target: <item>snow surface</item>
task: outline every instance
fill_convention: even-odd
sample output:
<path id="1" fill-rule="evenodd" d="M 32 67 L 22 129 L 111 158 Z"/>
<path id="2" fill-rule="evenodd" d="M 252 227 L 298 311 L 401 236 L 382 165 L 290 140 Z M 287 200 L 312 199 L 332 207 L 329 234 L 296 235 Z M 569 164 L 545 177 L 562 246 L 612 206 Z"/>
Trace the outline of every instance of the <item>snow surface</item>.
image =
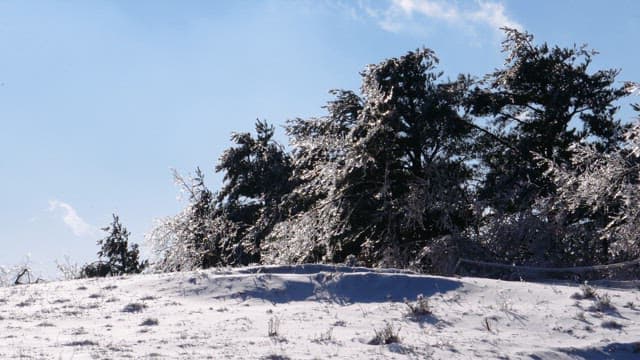
<path id="1" fill-rule="evenodd" d="M 596 299 L 580 299 L 581 290 L 577 284 L 510 282 L 476 278 L 453 278 L 419 275 L 404 271 L 378 270 L 319 265 L 244 268 L 64 281 L 0 288 L 0 358 L 71 359 L 382 359 L 640 359 L 640 300 L 637 282 L 601 283 L 594 286 L 601 299 L 610 298 L 611 307 L 607 308 Z M 420 293 L 429 299 L 431 315 L 411 317 L 403 298 L 413 302 Z M 370 345 L 375 333 L 387 326 L 396 331 L 401 342 L 384 345 Z"/>

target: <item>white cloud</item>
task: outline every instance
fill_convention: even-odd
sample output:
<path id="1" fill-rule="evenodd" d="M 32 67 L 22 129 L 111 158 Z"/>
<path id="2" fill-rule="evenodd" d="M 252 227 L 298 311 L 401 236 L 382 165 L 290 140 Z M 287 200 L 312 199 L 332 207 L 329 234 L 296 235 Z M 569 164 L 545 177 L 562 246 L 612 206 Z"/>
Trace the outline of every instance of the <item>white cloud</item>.
<path id="1" fill-rule="evenodd" d="M 392 4 L 403 10 L 406 14 L 411 15 L 415 12 L 422 14 L 428 17 L 439 19 L 451 22 L 459 21 L 461 15 L 460 11 L 454 6 L 449 3 L 445 3 L 429 0 L 392 0 Z"/>
<path id="2" fill-rule="evenodd" d="M 59 210 L 63 211 L 62 220 L 65 224 L 75 235 L 79 237 L 90 236 L 95 235 L 96 231 L 95 228 L 90 225 L 81 218 L 73 207 L 67 203 L 61 201 L 55 200 L 49 200 L 49 211 L 52 212 Z"/>
<path id="3" fill-rule="evenodd" d="M 376 7 L 380 3 L 363 1 L 359 2 L 360 9 L 368 16 L 375 19 L 383 29 L 392 32 L 398 32 L 409 29 L 414 29 L 423 25 L 433 25 L 425 22 L 425 20 L 432 20 L 438 22 L 473 33 L 483 29 L 488 29 L 495 33 L 499 33 L 501 27 L 506 27 L 522 29 L 522 25 L 508 16 L 505 6 L 499 2 L 479 0 L 472 2 L 465 2 L 463 6 L 456 2 L 451 2 L 440 0 L 390 0 L 390 4 L 383 8 Z"/>
<path id="4" fill-rule="evenodd" d="M 506 27 L 518 29 L 522 29 L 522 25 L 510 18 L 506 14 L 504 5 L 500 3 L 484 2 L 479 2 L 479 9 L 464 15 L 465 17 L 473 21 L 490 26 L 494 29 L 499 29 L 502 27 Z"/>

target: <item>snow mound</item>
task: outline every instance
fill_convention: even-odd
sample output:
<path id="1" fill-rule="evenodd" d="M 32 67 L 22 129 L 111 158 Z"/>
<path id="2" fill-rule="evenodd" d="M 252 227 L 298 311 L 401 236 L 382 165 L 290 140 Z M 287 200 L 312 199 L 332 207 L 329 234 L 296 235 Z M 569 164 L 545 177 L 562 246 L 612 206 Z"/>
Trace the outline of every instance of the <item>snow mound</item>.
<path id="1" fill-rule="evenodd" d="M 640 350 L 638 347 L 639 343 L 620 343 L 615 342 L 599 347 L 573 348 L 559 349 L 555 351 L 550 351 L 538 352 L 531 355 L 531 360 L 573 360 L 578 359 L 601 360 L 636 360 L 640 358 Z"/>
<path id="2" fill-rule="evenodd" d="M 0 288 L 0 358 L 77 359 L 107 358 L 174 359 L 302 359 L 335 358 L 361 359 L 470 358 L 550 359 L 640 359 L 640 302 L 637 283 L 596 284 L 594 298 L 583 298 L 578 284 L 508 282 L 485 279 L 428 276 L 400 270 L 378 270 L 322 265 L 293 266 L 262 266 L 234 269 L 215 269 L 191 272 L 79 280 Z M 420 314 L 411 314 L 405 300 L 414 306 L 419 295 L 427 300 Z"/>
<path id="3" fill-rule="evenodd" d="M 397 301 L 416 298 L 419 293 L 428 296 L 453 290 L 461 286 L 461 282 L 444 278 L 419 276 L 406 271 L 392 270 L 377 270 L 362 268 L 337 267 L 322 265 L 302 265 L 298 266 L 254 267 L 225 272 L 199 272 L 184 281 L 194 286 L 187 285 L 174 289 L 179 293 L 190 296 L 203 296 L 218 300 L 225 299 L 257 299 L 275 303 L 286 303 L 294 301 L 332 301 L 340 304 Z"/>

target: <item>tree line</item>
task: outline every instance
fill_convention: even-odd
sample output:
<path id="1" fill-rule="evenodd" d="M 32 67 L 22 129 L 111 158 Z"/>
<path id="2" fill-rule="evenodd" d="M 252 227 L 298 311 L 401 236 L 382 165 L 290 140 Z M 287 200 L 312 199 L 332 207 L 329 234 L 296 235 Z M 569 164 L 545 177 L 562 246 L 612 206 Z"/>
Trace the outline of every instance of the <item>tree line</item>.
<path id="1" fill-rule="evenodd" d="M 214 169 L 224 175 L 223 186 L 215 192 L 206 186 L 200 168 L 188 179 L 175 172 L 173 177 L 188 197 L 188 205 L 177 215 L 161 220 L 148 236 L 155 258 L 151 265 L 158 271 L 172 271 L 219 266 L 320 262 L 339 263 L 347 261 L 374 267 L 408 267 L 427 272 L 448 274 L 459 257 L 536 266 L 570 266 L 602 264 L 636 258 L 640 254 L 636 232 L 640 217 L 638 185 L 640 146 L 640 127 L 618 119 L 620 100 L 634 92 L 634 84 L 617 81 L 618 69 L 591 70 L 591 64 L 596 52 L 585 46 L 562 47 L 535 43 L 532 34 L 504 28 L 504 66 L 481 77 L 461 75 L 452 80 L 443 76 L 434 51 L 424 48 L 365 67 L 360 91 L 334 90 L 322 117 L 290 119 L 285 126 L 290 151 L 274 140 L 274 126 L 258 119 L 254 133 L 233 133 L 233 145 L 223 153 Z"/>

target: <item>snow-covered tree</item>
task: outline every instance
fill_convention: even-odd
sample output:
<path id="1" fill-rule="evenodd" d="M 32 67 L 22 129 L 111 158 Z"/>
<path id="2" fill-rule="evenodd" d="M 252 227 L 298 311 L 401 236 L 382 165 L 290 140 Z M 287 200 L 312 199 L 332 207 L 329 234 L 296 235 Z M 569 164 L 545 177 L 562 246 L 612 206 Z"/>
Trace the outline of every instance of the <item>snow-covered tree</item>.
<path id="1" fill-rule="evenodd" d="M 218 207 L 216 216 L 223 222 L 231 224 L 233 229 L 226 232 L 234 234 L 234 258 L 230 265 L 256 263 L 261 261 L 261 245 L 275 224 L 283 220 L 286 215 L 281 210 L 280 205 L 283 199 L 291 190 L 290 178 L 292 173 L 291 160 L 280 144 L 273 139 L 275 128 L 264 121 L 257 120 L 255 124 L 256 133 L 255 137 L 249 133 L 234 133 L 231 140 L 236 144 L 224 152 L 216 167 L 216 171 L 224 173 L 224 184 L 218 196 Z M 219 234 L 223 237 L 229 235 Z"/>
<path id="2" fill-rule="evenodd" d="M 580 141 L 590 141 L 601 151 L 613 149 L 621 138 L 623 127 L 615 117 L 617 109 L 616 101 L 627 94 L 623 87 L 614 86 L 619 71 L 613 69 L 593 71 L 589 69 L 595 52 L 584 46 L 564 47 L 534 44 L 532 35 L 513 29 L 505 29 L 506 38 L 503 43 L 503 50 L 507 55 L 504 67 L 487 76 L 479 86 L 475 87 L 467 101 L 473 115 L 487 120 L 491 125 L 478 139 L 480 155 L 486 174 L 479 193 L 480 199 L 492 206 L 494 211 L 511 213 L 528 209 L 540 197 L 554 193 L 554 185 L 550 178 L 545 175 L 548 165 L 537 161 L 535 156 L 540 156 L 559 164 L 568 164 L 572 154 L 568 147 Z"/>
<path id="3" fill-rule="evenodd" d="M 364 71 L 362 89 L 364 106 L 351 133 L 353 144 L 346 156 L 346 165 L 338 184 L 346 201 L 345 221 L 350 225 L 345 235 L 352 244 L 361 247 L 365 257 L 380 265 L 406 266 L 415 255 L 433 239 L 461 231 L 467 224 L 469 217 L 465 185 L 471 174 L 466 162 L 472 131 L 469 120 L 460 113 L 460 105 L 468 84 L 467 79 L 463 77 L 456 81 L 440 81 L 441 74 L 435 70 L 438 60 L 430 49 L 422 49 L 369 67 Z"/>
<path id="4" fill-rule="evenodd" d="M 207 187 L 204 182 L 204 175 L 198 167 L 194 176 L 186 179 L 174 170 L 173 174 L 175 183 L 180 186 L 181 193 L 187 196 L 188 203 L 184 210 L 177 215 L 159 220 L 154 228 L 147 236 L 147 241 L 155 257 L 152 263 L 153 270 L 162 272 L 183 270 L 184 271 L 211 266 L 215 261 L 212 254 L 210 241 L 211 235 L 213 210 L 215 196 Z"/>
<path id="5" fill-rule="evenodd" d="M 292 149 L 292 164 L 293 172 L 291 178 L 292 191 L 284 197 L 281 207 L 288 214 L 287 218 L 276 225 L 263 246 L 263 261 L 269 263 L 339 262 L 334 244 L 339 242 L 343 225 L 340 221 L 340 195 L 336 186 L 336 180 L 345 163 L 345 156 L 351 144 L 349 134 L 362 108 L 362 100 L 352 91 L 335 90 L 330 92 L 336 97 L 325 106 L 328 116 L 306 119 L 295 119 L 288 122 L 286 130 L 289 136 Z"/>
<path id="6" fill-rule="evenodd" d="M 97 244 L 101 247 L 97 254 L 101 259 L 105 259 L 103 269 L 108 271 L 108 275 L 117 275 L 139 273 L 146 267 L 146 262 L 140 261 L 139 256 L 139 249 L 137 244 L 129 245 L 129 237 L 130 233 L 121 223 L 117 215 L 113 214 L 113 220 L 111 224 L 103 229 L 107 234 L 105 238 L 98 240 Z M 90 264 L 84 267 L 84 275 L 89 276 L 104 275 L 93 271 L 93 266 Z"/>
<path id="7" fill-rule="evenodd" d="M 204 183 L 204 174 L 198 168 L 194 177 L 188 180 L 174 172 L 174 177 L 184 193 L 188 195 L 188 205 L 180 214 L 161 220 L 149 235 L 148 240 L 156 257 L 153 268 L 157 271 L 172 271 L 230 265 L 244 265 L 260 261 L 260 245 L 271 229 L 282 218 L 278 208 L 283 196 L 289 192 L 290 161 L 282 146 L 273 140 L 274 128 L 265 122 L 256 121 L 256 137 L 248 133 L 236 133 L 231 136 L 235 146 L 226 150 L 221 157 L 216 170 L 224 173 L 224 183 L 220 192 L 214 193 L 208 189 Z"/>
<path id="8" fill-rule="evenodd" d="M 286 127 L 292 151 L 288 153 L 274 139 L 274 127 L 258 120 L 253 133 L 233 133 L 233 145 L 221 155 L 215 170 L 225 175 L 221 191 L 213 193 L 204 186 L 200 171 L 191 183 L 181 180 L 190 200 L 182 214 L 163 220 L 150 236 L 160 270 L 179 270 L 222 265 L 242 265 L 255 262 L 270 263 L 341 262 L 354 257 L 369 266 L 411 266 L 429 271 L 448 271 L 460 255 L 499 261 L 545 265 L 586 264 L 629 256 L 635 252 L 631 234 L 636 216 L 633 167 L 638 156 L 633 144 L 636 128 L 627 134 L 627 142 L 621 146 L 625 128 L 616 117 L 616 101 L 628 93 L 628 86 L 615 87 L 616 70 L 589 70 L 595 52 L 582 47 L 564 47 L 534 44 L 531 34 L 505 28 L 506 65 L 477 82 L 467 75 L 445 81 L 437 70 L 438 60 L 430 49 L 421 49 L 368 66 L 362 73 L 361 93 L 337 89 L 326 107 L 327 116 L 290 120 Z M 597 195 L 586 195 L 603 188 Z"/>
<path id="9" fill-rule="evenodd" d="M 565 248 L 592 262 L 606 263 L 612 260 L 625 260 L 640 256 L 640 243 L 637 230 L 640 226 L 640 123 L 636 123 L 626 131 L 624 137 L 625 141 L 620 147 L 611 152 L 603 153 L 592 144 L 580 143 L 572 145 L 570 149 L 574 155 L 569 166 L 552 166 L 549 172 L 558 188 L 557 195 L 550 199 L 553 214 L 562 214 L 566 221 L 565 227 L 583 232 L 589 232 L 589 237 L 579 238 L 572 242 L 565 241 Z"/>
<path id="10" fill-rule="evenodd" d="M 440 74 L 434 71 L 437 60 L 430 49 L 422 49 L 368 67 L 363 74 L 362 97 L 346 91 L 336 92 L 336 99 L 327 106 L 329 113 L 326 118 L 295 121 L 288 129 L 292 137 L 295 169 L 299 182 L 294 192 L 312 194 L 309 206 L 289 219 L 288 225 L 275 229 L 278 240 L 269 244 L 279 250 L 270 253 L 284 256 L 285 261 L 311 259 L 342 262 L 348 255 L 356 255 L 368 265 L 405 266 L 434 238 L 460 231 L 466 226 L 468 207 L 465 184 L 471 173 L 465 162 L 472 128 L 458 110 L 467 84 L 465 78 L 452 82 L 438 82 Z M 287 235 L 285 228 L 293 232 Z"/>

